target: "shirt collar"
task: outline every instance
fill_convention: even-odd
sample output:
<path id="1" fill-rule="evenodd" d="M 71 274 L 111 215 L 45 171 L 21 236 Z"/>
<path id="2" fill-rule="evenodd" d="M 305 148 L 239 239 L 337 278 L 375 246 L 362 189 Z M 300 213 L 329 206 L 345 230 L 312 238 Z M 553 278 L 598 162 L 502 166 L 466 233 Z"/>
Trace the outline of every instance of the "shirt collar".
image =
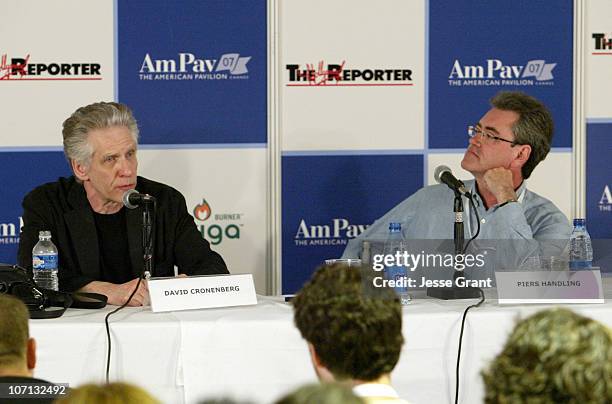
<path id="1" fill-rule="evenodd" d="M 483 205 L 481 197 L 477 191 L 476 182 L 475 180 L 465 181 L 467 187 L 474 198 L 474 203 L 478 206 Z M 522 203 L 527 189 L 525 180 L 523 180 L 519 186 L 515 191 L 519 203 Z"/>
<path id="2" fill-rule="evenodd" d="M 387 384 L 375 383 L 363 383 L 353 387 L 353 393 L 360 397 L 372 397 L 399 398 L 399 396 L 393 387 Z"/>

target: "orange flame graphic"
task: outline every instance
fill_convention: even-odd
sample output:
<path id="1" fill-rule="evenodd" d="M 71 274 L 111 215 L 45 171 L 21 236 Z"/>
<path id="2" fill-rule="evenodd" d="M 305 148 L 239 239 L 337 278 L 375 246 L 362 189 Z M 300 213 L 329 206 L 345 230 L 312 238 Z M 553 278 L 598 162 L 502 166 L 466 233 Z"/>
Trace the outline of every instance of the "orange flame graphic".
<path id="1" fill-rule="evenodd" d="M 211 210 L 210 206 L 204 198 L 201 203 L 203 204 L 196 205 L 193 211 L 194 217 L 199 220 L 203 221 L 207 220 L 210 216 L 211 214 Z"/>

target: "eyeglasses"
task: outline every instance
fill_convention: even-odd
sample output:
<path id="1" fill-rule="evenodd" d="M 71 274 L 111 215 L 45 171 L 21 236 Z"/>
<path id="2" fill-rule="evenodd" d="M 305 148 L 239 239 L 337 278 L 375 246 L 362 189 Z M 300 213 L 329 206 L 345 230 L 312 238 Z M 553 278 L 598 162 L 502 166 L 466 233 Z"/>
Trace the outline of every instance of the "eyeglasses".
<path id="1" fill-rule="evenodd" d="M 519 143 L 502 138 L 491 134 L 482 130 L 482 128 L 478 125 L 471 125 L 467 127 L 468 137 L 473 138 L 480 134 L 483 142 L 489 144 L 496 143 L 497 141 L 501 141 L 509 143 L 513 146 L 518 145 Z"/>

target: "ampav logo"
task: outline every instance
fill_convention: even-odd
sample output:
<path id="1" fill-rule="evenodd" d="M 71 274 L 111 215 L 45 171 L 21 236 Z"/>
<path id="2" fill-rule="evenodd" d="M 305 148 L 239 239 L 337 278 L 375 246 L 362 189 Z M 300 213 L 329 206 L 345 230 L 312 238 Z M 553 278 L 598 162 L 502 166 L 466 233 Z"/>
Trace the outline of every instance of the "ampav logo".
<path id="1" fill-rule="evenodd" d="M 247 64 L 251 59 L 251 56 L 243 56 L 238 53 L 225 53 L 217 57 L 203 57 L 190 52 L 181 52 L 170 58 L 163 58 L 157 57 L 149 53 L 145 54 L 138 70 L 139 79 L 143 81 L 153 81 L 164 80 L 168 81 L 183 80 L 224 80 L 245 79 L 249 79 Z"/>
<path id="2" fill-rule="evenodd" d="M 463 63 L 459 60 L 455 59 L 450 69 L 448 80 L 449 86 L 543 86 L 550 86 L 554 85 L 554 79 L 553 70 L 557 65 L 557 63 L 549 63 L 542 59 L 529 60 L 522 64 L 510 64 L 500 59 L 488 59 L 482 63 L 476 65 Z"/>
<path id="3" fill-rule="evenodd" d="M 599 210 L 603 212 L 612 212 L 612 193 L 610 189 L 609 185 L 605 185 L 600 200 L 598 204 Z"/>

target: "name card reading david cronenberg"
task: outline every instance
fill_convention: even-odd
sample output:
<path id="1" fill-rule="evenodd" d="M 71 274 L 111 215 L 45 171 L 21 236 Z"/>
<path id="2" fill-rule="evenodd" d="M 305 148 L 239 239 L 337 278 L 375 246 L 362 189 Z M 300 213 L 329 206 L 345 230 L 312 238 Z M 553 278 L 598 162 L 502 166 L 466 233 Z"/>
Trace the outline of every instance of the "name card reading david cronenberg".
<path id="1" fill-rule="evenodd" d="M 592 270 L 570 271 L 532 271 L 510 272 L 495 272 L 499 304 L 532 304 L 555 303 L 604 303 L 601 275 L 598 269 Z"/>
<path id="2" fill-rule="evenodd" d="M 253 278 L 251 274 L 235 275 L 200 276 L 150 279 L 148 283 L 152 311 L 157 312 L 185 310 L 249 305 L 255 305 L 257 302 Z"/>

